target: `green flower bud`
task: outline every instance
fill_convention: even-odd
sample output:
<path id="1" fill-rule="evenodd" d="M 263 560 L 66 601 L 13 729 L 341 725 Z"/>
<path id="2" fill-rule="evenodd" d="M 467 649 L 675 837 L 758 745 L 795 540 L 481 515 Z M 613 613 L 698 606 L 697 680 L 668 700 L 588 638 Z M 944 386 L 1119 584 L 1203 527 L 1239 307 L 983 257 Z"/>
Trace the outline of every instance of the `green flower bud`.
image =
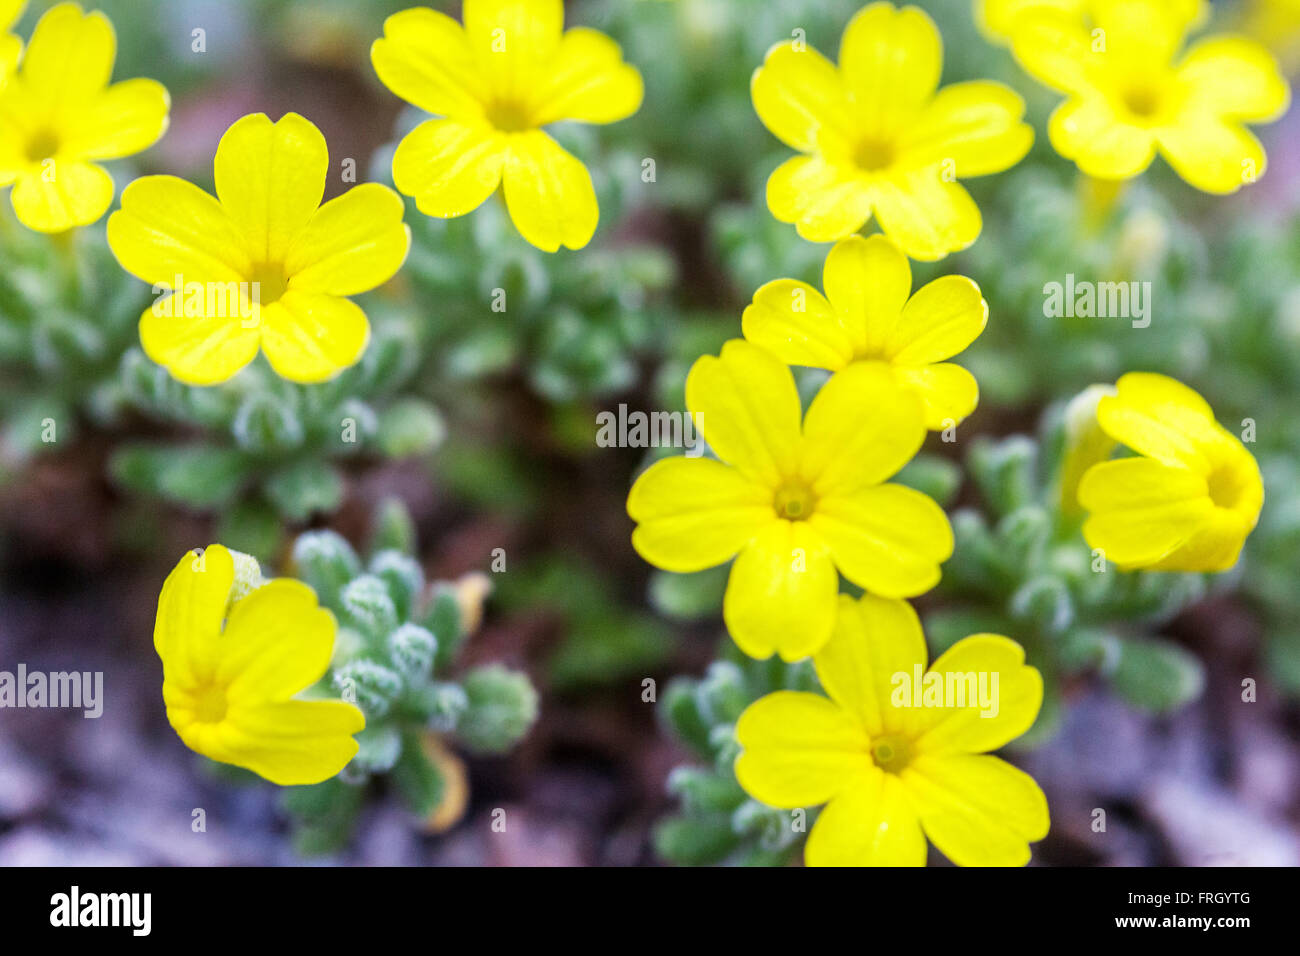
<path id="1" fill-rule="evenodd" d="M 502 753 L 523 737 L 536 719 L 538 706 L 538 696 L 526 674 L 509 670 L 497 663 L 472 670 L 466 676 L 463 683 L 469 704 L 457 727 L 457 735 L 469 749 L 483 753 Z"/>
<path id="2" fill-rule="evenodd" d="M 369 568 L 370 572 L 384 581 L 395 604 L 399 621 L 408 618 L 417 598 L 424 587 L 424 575 L 419 563 L 409 556 L 397 551 L 385 550 L 377 553 L 370 559 Z"/>
<path id="3" fill-rule="evenodd" d="M 292 449 L 301 446 L 305 437 L 302 420 L 289 405 L 266 393 L 254 393 L 246 398 L 238 407 L 231 425 L 231 432 L 238 446 L 248 451 L 261 454 Z"/>
<path id="4" fill-rule="evenodd" d="M 397 627 L 399 618 L 396 606 L 387 584 L 383 579 L 371 574 L 364 574 L 347 583 L 340 594 L 340 603 L 344 613 L 355 626 L 372 639 L 381 640 Z"/>
<path id="5" fill-rule="evenodd" d="M 401 675 L 389 668 L 370 659 L 359 659 L 350 662 L 335 670 L 333 676 L 333 684 L 345 701 L 354 703 L 364 711 L 368 720 L 381 718 L 389 712 L 395 700 L 404 688 Z"/>
<path id="6" fill-rule="evenodd" d="M 297 575 L 314 589 L 322 603 L 337 608 L 339 595 L 343 587 L 361 571 L 360 561 L 350 544 L 339 534 L 330 529 L 303 533 L 295 542 L 293 550 L 293 563 L 297 570 Z"/>
<path id="7" fill-rule="evenodd" d="M 389 635 L 388 642 L 392 662 L 408 684 L 426 678 L 429 674 L 435 655 L 437 644 L 435 637 L 426 629 L 415 624 L 407 623 L 400 626 Z"/>

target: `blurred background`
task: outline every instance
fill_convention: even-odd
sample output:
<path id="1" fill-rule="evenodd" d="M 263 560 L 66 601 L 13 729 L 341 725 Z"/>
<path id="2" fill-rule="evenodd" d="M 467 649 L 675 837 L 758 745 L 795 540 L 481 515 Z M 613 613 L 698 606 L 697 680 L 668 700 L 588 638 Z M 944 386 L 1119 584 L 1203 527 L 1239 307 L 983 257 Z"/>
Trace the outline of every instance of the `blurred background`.
<path id="1" fill-rule="evenodd" d="M 646 102 L 635 118 L 607 127 L 556 128 L 555 135 L 587 163 L 599 193 L 602 225 L 587 250 L 546 255 L 522 242 L 495 197 L 472 215 L 442 223 L 408 209 L 414 247 L 399 277 L 362 300 L 375 334 L 363 363 L 326 386 L 288 386 L 259 361 L 227 385 L 202 390 L 174 383 L 140 353 L 135 325 L 150 291 L 115 265 L 98 222 L 65 243 L 28 232 L 0 210 L 0 670 L 103 672 L 104 708 L 97 720 L 69 710 L 0 710 L 0 864 L 782 864 L 802 857 L 781 817 L 747 799 L 730 774 L 730 724 L 749 701 L 777 687 L 811 686 L 807 666 L 740 660 L 720 624 L 726 569 L 683 576 L 653 571 L 633 553 L 624 505 L 631 479 L 663 450 L 597 446 L 598 412 L 678 410 L 689 363 L 740 334 L 740 313 L 759 284 L 785 276 L 819 283 L 826 247 L 805 242 L 766 211 L 762 186 L 788 151 L 760 125 L 749 100 L 749 77 L 770 46 L 798 30 L 832 58 L 856 0 L 572 0 L 566 20 L 610 33 L 646 78 Z M 981 382 L 981 407 L 950 444 L 934 436 L 903 478 L 950 508 L 959 544 L 939 589 L 918 601 L 936 652 L 972 630 L 994 630 L 1020 639 L 1048 682 L 1040 723 L 1010 753 L 1047 791 L 1054 828 L 1033 850 L 1036 865 L 1300 865 L 1300 465 L 1300 121 L 1294 113 L 1261 131 L 1271 165 L 1261 182 L 1229 198 L 1202 196 L 1159 162 L 1118 196 L 1101 197 L 1046 143 L 1045 120 L 1056 101 L 977 30 L 969 1 L 926 0 L 945 40 L 944 80 L 999 78 L 1026 96 L 1038 137 L 1030 157 L 1005 174 L 967 182 L 985 217 L 975 246 L 936 265 L 915 265 L 916 285 L 952 271 L 973 277 L 991 305 L 988 331 L 959 359 Z M 292 793 L 202 760 L 166 724 L 151 633 L 160 584 L 184 550 L 217 541 L 258 556 L 267 574 L 302 573 L 302 555 L 339 545 L 334 531 L 360 555 L 394 550 L 414 559 L 458 645 L 437 664 L 490 725 L 443 735 L 431 724 L 366 742 L 362 769 L 340 782 Z M 387 182 L 394 143 L 423 118 L 378 84 L 368 57 L 386 16 L 409 5 L 382 0 L 102 0 L 119 36 L 115 79 L 149 75 L 172 91 L 171 129 L 155 148 L 111 167 L 120 187 L 142 173 L 171 172 L 211 189 L 211 157 L 227 125 L 248 112 L 301 112 L 325 132 L 334 166 L 354 158 L 360 179 Z M 1090 575 L 1086 545 L 1062 517 L 1052 481 L 1063 447 L 1062 405 L 1082 389 L 1130 370 L 1165 371 L 1201 391 L 1230 430 L 1251 418 L 1268 499 L 1242 564 L 1227 575 Z M 1152 323 L 1044 317 L 1043 285 L 1066 277 L 1153 283 Z M 1211 28 L 1248 31 L 1273 47 L 1287 68 L 1300 65 L 1300 5 L 1291 0 L 1215 4 Z M 47 3 L 34 2 L 15 30 L 25 38 Z M 357 422 L 360 441 L 339 441 L 339 418 Z M 493 289 L 506 289 L 510 308 L 492 312 Z M 347 187 L 332 174 L 327 197 Z"/>

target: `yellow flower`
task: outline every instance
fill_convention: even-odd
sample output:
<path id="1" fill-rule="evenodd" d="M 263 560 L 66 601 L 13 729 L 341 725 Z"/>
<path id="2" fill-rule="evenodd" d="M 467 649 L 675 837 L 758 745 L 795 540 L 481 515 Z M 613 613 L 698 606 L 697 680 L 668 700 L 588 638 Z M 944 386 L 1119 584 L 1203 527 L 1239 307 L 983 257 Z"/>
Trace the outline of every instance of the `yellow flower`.
<path id="1" fill-rule="evenodd" d="M 169 722 L 188 747 L 214 760 L 243 767 L 283 786 L 318 783 L 339 773 L 359 749 L 352 735 L 364 730 L 364 715 L 355 705 L 336 700 L 297 700 L 295 696 L 318 681 L 327 671 L 333 650 L 336 627 L 332 614 L 318 606 L 313 590 L 293 579 L 277 579 L 261 584 L 255 561 L 214 543 L 200 554 L 188 552 L 168 577 L 160 595 L 153 642 L 164 666 L 163 694 Z"/>
<path id="2" fill-rule="evenodd" d="M 1021 121 L 1025 102 L 1011 88 L 989 81 L 962 82 L 936 91 L 942 65 L 941 38 L 932 20 L 916 6 L 897 9 L 889 3 L 874 3 L 858 11 L 843 35 L 838 67 L 801 41 L 785 41 L 772 48 L 751 81 L 752 100 L 760 119 L 775 136 L 802 154 L 779 165 L 767 182 L 767 203 L 776 219 L 796 224 L 800 236 L 813 241 L 835 241 L 858 231 L 874 214 L 883 230 L 914 260 L 936 260 L 972 244 L 983 226 L 978 207 L 956 179 L 999 172 L 1019 162 L 1032 144 L 1033 129 Z"/>
<path id="3" fill-rule="evenodd" d="M 265 114 L 248 115 L 235 122 L 220 139 L 214 163 L 217 199 L 187 181 L 171 176 L 149 176 L 134 181 L 123 192 L 121 209 L 109 217 L 108 242 L 124 270 L 174 295 L 156 302 L 140 318 L 140 339 L 147 355 L 182 381 L 203 386 L 226 381 L 256 357 L 260 346 L 276 373 L 294 382 L 311 383 L 327 380 L 360 359 L 370 336 L 366 314 L 347 298 L 382 285 L 400 269 L 411 243 L 401 198 L 385 185 L 365 183 L 321 205 L 330 163 L 325 138 L 312 123 L 293 112 L 273 124 Z"/>
<path id="4" fill-rule="evenodd" d="M 825 296 L 801 280 L 781 279 L 762 285 L 741 317 L 745 339 L 764 347 L 788 364 L 840 370 L 855 362 L 883 362 L 902 386 L 915 390 L 924 403 L 927 428 L 939 430 L 956 424 L 972 412 L 978 401 L 978 383 L 964 367 L 942 361 L 964 350 L 985 328 L 989 308 L 971 279 L 954 275 L 935 279 L 909 298 L 913 279 L 908 260 L 887 237 L 876 235 L 866 238 L 854 236 L 836 243 L 826 258 L 823 275 Z"/>
<path id="5" fill-rule="evenodd" d="M 940 578 L 939 564 L 953 553 L 952 531 L 943 510 L 922 492 L 887 482 L 919 449 L 926 434 L 920 400 L 877 363 L 859 363 L 835 374 L 821 389 L 800 423 L 800 402 L 791 370 L 765 350 L 741 339 L 724 344 L 720 357 L 702 356 L 691 369 L 686 382 L 686 403 L 698 429 L 720 459 L 681 457 L 658 461 L 641 475 L 629 493 L 627 512 L 638 525 L 631 538 L 635 549 L 651 564 L 673 572 L 693 572 L 734 560 L 724 601 L 724 619 L 737 645 L 748 655 L 763 659 L 776 652 L 789 661 L 815 652 L 831 636 L 838 586 L 837 569 L 858 586 L 889 596 L 913 596 L 932 588 Z"/>
<path id="6" fill-rule="evenodd" d="M 1209 572 L 1226 570 L 1235 564 L 1245 540 L 1257 523 L 1265 492 L 1256 460 L 1239 440 L 1216 422 L 1212 410 L 1197 392 L 1166 376 L 1150 373 L 1129 373 L 1118 379 L 1115 395 L 1100 398 L 1096 416 L 1103 431 L 1112 439 L 1127 446 L 1139 455 L 1096 464 L 1083 474 L 1077 493 L 1079 504 L 1090 513 L 1082 528 L 1088 543 L 1122 568 Z"/>
<path id="7" fill-rule="evenodd" d="M 828 696 L 783 690 L 762 698 L 744 710 L 735 731 L 743 751 L 734 764 L 737 779 L 752 798 L 786 810 L 826 803 L 808 837 L 804 859 L 809 866 L 922 866 L 926 858 L 926 838 L 956 864 L 968 866 L 1018 866 L 1030 861 L 1029 843 L 1044 839 L 1050 826 L 1046 799 L 1032 777 L 988 753 L 1023 734 L 1035 721 L 1042 702 L 1042 680 L 1038 670 L 1024 664 L 1023 648 L 1006 637 L 980 633 L 959 641 L 923 672 L 928 653 L 920 624 L 908 603 L 866 595 L 858 602 L 841 595 L 834 636 L 814 657 L 815 670 Z"/>
<path id="8" fill-rule="evenodd" d="M 75 3 L 63 3 L 49 10 L 39 21 L 17 72 L 0 93 L 0 187 L 12 185 L 11 203 L 20 222 L 32 229 L 50 234 L 97 221 L 113 202 L 114 180 L 97 162 L 127 156 L 144 150 L 160 138 L 168 126 L 169 97 L 165 88 L 151 79 L 133 79 L 109 85 L 116 53 L 116 38 L 110 21 L 100 12 L 84 14 Z M 4 55 L 14 52 L 11 43 Z"/>
<path id="9" fill-rule="evenodd" d="M 1088 0 L 975 0 L 975 14 L 976 24 L 985 35 L 995 40 L 1007 41 L 1015 28 L 1024 16 L 1045 10 L 1056 11 L 1069 16 L 1081 17 Z"/>
<path id="10" fill-rule="evenodd" d="M 22 14 L 26 6 L 26 0 L 0 0 L 0 91 L 4 88 L 10 76 L 16 68 L 22 51 L 22 40 L 10 32 Z"/>
<path id="11" fill-rule="evenodd" d="M 1146 170 L 1158 150 L 1184 180 L 1200 190 L 1218 194 L 1231 193 L 1262 175 L 1267 162 L 1262 145 L 1244 124 L 1269 122 L 1283 115 L 1291 94 L 1271 54 L 1262 45 L 1235 35 L 1203 37 L 1182 53 L 1185 36 L 1202 9 L 1199 3 L 1165 0 L 1090 0 L 1092 31 L 1083 19 L 1049 12 L 1026 15 L 1011 36 L 1015 57 L 1032 76 L 1068 96 L 1049 120 L 1049 135 L 1054 148 L 1090 176 L 1110 180 L 1131 178 Z"/>
<path id="12" fill-rule="evenodd" d="M 604 34 L 583 27 L 563 31 L 563 0 L 464 0 L 464 27 L 446 15 L 421 7 L 390 16 L 370 55 L 380 80 L 399 97 L 440 118 L 424 122 L 402 140 L 393 157 L 393 181 L 426 215 L 447 218 L 471 213 L 501 185 L 509 214 L 525 240 L 545 251 L 585 247 L 594 233 L 600 213 L 590 176 L 584 164 L 557 144 L 541 127 L 563 120 L 607 124 L 635 114 L 643 98 L 642 77 L 624 61 L 619 46 Z"/>

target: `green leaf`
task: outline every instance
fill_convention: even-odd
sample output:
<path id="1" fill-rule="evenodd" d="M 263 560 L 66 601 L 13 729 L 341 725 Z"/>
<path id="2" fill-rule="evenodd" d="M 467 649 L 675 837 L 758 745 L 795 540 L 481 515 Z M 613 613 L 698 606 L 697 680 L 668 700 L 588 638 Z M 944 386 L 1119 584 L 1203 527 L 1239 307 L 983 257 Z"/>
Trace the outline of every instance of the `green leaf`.
<path id="1" fill-rule="evenodd" d="M 1119 661 L 1111 679 L 1117 692 L 1136 707 L 1156 713 L 1165 713 L 1173 711 L 1199 696 L 1204 685 L 1204 672 L 1200 660 L 1178 645 L 1154 638 L 1131 638 L 1123 642 Z"/>
<path id="2" fill-rule="evenodd" d="M 331 512 L 337 509 L 342 500 L 344 491 L 343 479 L 336 469 L 320 461 L 304 460 L 274 474 L 264 482 L 263 489 L 268 498 L 285 517 L 295 521 L 303 521 L 315 512 Z"/>
<path id="3" fill-rule="evenodd" d="M 197 509 L 208 510 L 228 503 L 238 494 L 249 476 L 249 464 L 241 453 L 234 450 L 202 446 L 172 447 L 134 445 L 121 448 L 111 457 L 109 469 L 114 481 L 131 490 L 159 497 Z"/>

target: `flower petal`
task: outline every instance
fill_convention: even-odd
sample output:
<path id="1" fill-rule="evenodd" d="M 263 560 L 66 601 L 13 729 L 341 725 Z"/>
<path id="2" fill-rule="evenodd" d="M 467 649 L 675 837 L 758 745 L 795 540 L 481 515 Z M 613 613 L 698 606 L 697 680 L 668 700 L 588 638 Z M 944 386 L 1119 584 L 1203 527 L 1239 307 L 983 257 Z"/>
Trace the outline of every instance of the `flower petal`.
<path id="1" fill-rule="evenodd" d="M 315 125 L 296 113 L 288 113 L 274 124 L 264 113 L 247 115 L 234 123 L 220 139 L 214 163 L 216 194 L 244 237 L 247 251 L 254 263 L 282 263 L 295 236 L 303 229 L 321 204 L 328 172 L 328 149 L 323 135 Z"/>
<path id="2" fill-rule="evenodd" d="M 749 656 L 764 660 L 775 651 L 786 661 L 798 660 L 815 652 L 830 636 L 834 622 L 838 577 L 823 542 L 807 523 L 778 520 L 769 524 L 742 550 L 733 564 L 724 600 L 723 618 L 734 641 Z"/>
<path id="3" fill-rule="evenodd" d="M 461 25 L 446 14 L 420 6 L 391 15 L 384 21 L 384 36 L 376 40 L 371 47 L 371 61 L 381 82 L 400 98 L 432 114 L 468 119 L 482 119 L 488 92 L 478 62 Z"/>
<path id="4" fill-rule="evenodd" d="M 213 385 L 228 380 L 257 356 L 260 338 L 256 322 L 239 315 L 222 314 L 216 315 L 186 316 L 181 299 L 174 297 L 170 308 L 182 314 L 163 314 L 166 303 L 162 299 L 144 312 L 139 323 L 140 340 L 146 355 L 154 362 L 165 367 L 177 379 L 190 385 Z"/>
<path id="5" fill-rule="evenodd" d="M 291 289 L 275 302 L 261 308 L 261 344 L 269 362 L 278 374 L 291 381 L 308 384 L 326 381 L 356 362 L 364 351 L 369 339 L 369 323 L 363 310 L 348 299 Z"/>
<path id="6" fill-rule="evenodd" d="M 193 748 L 218 760 L 242 766 L 281 786 L 307 785 L 321 782 L 339 774 L 360 748 L 352 736 L 365 728 L 365 717 L 356 706 L 340 701 L 309 701 L 291 700 L 233 708 L 225 721 L 217 725 L 218 735 L 211 750 L 186 742 Z"/>
<path id="7" fill-rule="evenodd" d="M 923 756 L 913 761 L 902 773 L 902 780 L 917 809 L 926 835 L 951 861 L 962 866 L 1024 866 L 1031 858 L 1028 844 L 1045 838 L 1051 825 L 1046 798 L 1035 781 L 1024 772 L 993 756 L 964 754 L 939 757 Z"/>
<path id="8" fill-rule="evenodd" d="M 382 285 L 395 275 L 406 258 L 410 244 L 410 233 L 403 221 L 405 206 L 400 197 L 388 187 L 374 182 L 359 185 L 320 207 L 291 244 L 285 264 L 290 289 L 339 296 L 355 295 Z"/>
<path id="9" fill-rule="evenodd" d="M 985 175 L 1003 171 L 1018 163 L 1028 152 L 1034 140 L 1033 128 L 1023 121 L 1025 102 L 1019 94 L 1003 84 L 982 80 L 954 84 L 941 89 L 916 121 L 906 128 L 900 149 L 901 161 L 909 165 L 950 164 L 952 175 L 959 178 Z"/>
<path id="10" fill-rule="evenodd" d="M 919 712 L 921 723 L 929 727 L 915 740 L 918 751 L 928 755 L 958 752 L 981 753 L 997 749 L 1028 731 L 1038 716 L 1043 696 L 1043 682 L 1040 672 L 1025 663 L 1024 649 L 1016 642 L 1000 635 L 978 634 L 961 639 L 933 662 L 927 673 L 944 676 L 945 695 L 949 686 L 965 699 L 964 706 L 926 707 Z M 981 686 L 986 694 L 985 701 L 980 699 Z"/>
<path id="11" fill-rule="evenodd" d="M 837 243 L 828 254 L 823 271 L 823 284 L 827 297 L 838 313 L 859 356 L 883 355 L 885 345 L 901 314 L 911 290 L 912 276 L 909 262 L 895 244 L 884 235 L 876 234 L 869 237 L 852 236 Z"/>
<path id="12" fill-rule="evenodd" d="M 1236 564 L 1247 537 L 1256 525 L 1258 515 L 1251 516 L 1227 509 L 1217 509 L 1198 524 L 1184 542 L 1166 555 L 1147 566 L 1152 570 L 1212 573 L 1229 570 Z"/>
<path id="13" fill-rule="evenodd" d="M 756 112 L 769 131 L 787 145 L 801 152 L 810 153 L 825 147 L 841 153 L 848 149 L 853 137 L 849 104 L 839 73 L 831 62 L 814 49 L 807 47 L 796 49 L 791 41 L 784 41 L 769 49 L 762 66 L 754 72 L 751 82 L 751 97 Z"/>
<path id="14" fill-rule="evenodd" d="M 511 217 L 522 236 L 535 246 L 545 251 L 554 252 L 562 245 L 572 249 L 580 249 L 587 245 L 595 231 L 600 215 L 591 177 L 582 162 L 562 148 L 545 132 L 534 130 L 509 137 L 503 172 L 504 197 Z"/>
<path id="15" fill-rule="evenodd" d="M 1122 376 L 1116 384 L 1116 394 L 1101 398 L 1097 407 L 1098 422 L 1108 435 L 1136 451 L 1170 465 L 1183 465 L 1202 474 L 1208 473 L 1209 462 L 1205 449 L 1218 446 L 1222 441 L 1222 433 L 1208 404 L 1198 393 L 1172 378 L 1154 373 L 1131 372 Z"/>
<path id="16" fill-rule="evenodd" d="M 165 87 L 151 79 L 134 79 L 114 84 L 93 99 L 67 138 L 65 149 L 90 161 L 113 159 L 140 152 L 157 142 L 168 128 L 170 97 Z"/>
<path id="17" fill-rule="evenodd" d="M 1177 68 L 1178 79 L 1191 88 L 1191 98 L 1198 108 L 1220 117 L 1253 122 L 1267 122 L 1277 118 L 1286 111 L 1290 101 L 1290 89 L 1280 71 L 1276 60 L 1265 46 L 1244 37 L 1222 35 L 1204 38 L 1191 46 Z"/>
<path id="18" fill-rule="evenodd" d="M 832 376 L 815 397 L 804 420 L 800 473 L 821 499 L 836 494 L 849 494 L 861 488 L 875 485 L 897 472 L 919 450 L 926 433 L 920 399 L 912 391 L 901 387 L 883 362 L 857 362 Z"/>
<path id="19" fill-rule="evenodd" d="M 886 733 L 908 733 L 913 723 L 914 711 L 894 708 L 891 704 L 896 674 L 912 675 L 917 667 L 924 671 L 928 655 L 920 622 L 913 608 L 905 601 L 864 594 L 858 601 L 841 594 L 833 636 L 815 655 L 814 662 L 819 681 L 833 700 L 856 716 L 871 737 Z"/>
<path id="20" fill-rule="evenodd" d="M 477 208 L 494 192 L 500 183 L 506 152 L 506 140 L 485 124 L 469 124 L 450 119 L 425 121 L 403 138 L 394 153 L 392 168 L 395 186 L 404 194 L 416 198 L 418 209 L 426 215 L 448 218 L 465 214 Z"/>
<path id="21" fill-rule="evenodd" d="M 685 389 L 687 404 L 701 433 L 717 456 L 751 478 L 775 491 L 780 482 L 795 471 L 800 438 L 800 403 L 792 373 L 780 360 L 759 346 L 738 339 L 725 342 L 718 357 L 702 355 L 688 373 Z"/>
<path id="22" fill-rule="evenodd" d="M 944 181 L 936 167 L 897 173 L 874 181 L 872 189 L 876 214 L 883 230 L 912 260 L 933 261 L 971 245 L 979 235 L 983 224 L 980 211 L 967 191 L 958 182 Z"/>
<path id="23" fill-rule="evenodd" d="M 1050 116 L 1048 130 L 1053 147 L 1064 157 L 1075 161 L 1082 172 L 1100 179 L 1126 179 L 1137 175 L 1148 167 L 1155 154 L 1155 138 L 1150 130 L 1124 123 L 1109 101 L 1099 94 L 1065 100 Z"/>
<path id="24" fill-rule="evenodd" d="M 850 168 L 831 165 L 819 156 L 796 156 L 777 167 L 768 179 L 766 186 L 766 200 L 772 215 L 780 221 L 795 224 L 800 237 L 813 242 L 828 242 L 845 238 L 860 230 L 872 214 L 872 191 L 866 180 Z"/>
<path id="25" fill-rule="evenodd" d="M 116 41 L 113 25 L 100 10 L 84 14 L 76 3 L 61 3 L 48 10 L 38 22 L 22 59 L 21 74 L 24 85 L 41 97 L 47 116 L 63 116 L 80 112 L 91 99 L 109 84 L 116 55 Z"/>
<path id="26" fill-rule="evenodd" d="M 213 651 L 220 638 L 234 581 L 234 563 L 232 555 L 224 546 L 213 544 L 200 552 L 188 551 L 180 560 L 165 581 L 159 597 L 154 632 L 154 646 L 164 666 L 165 680 L 176 680 L 183 684 L 201 683 L 209 677 Z"/>
<path id="27" fill-rule="evenodd" d="M 1079 94 L 1092 89 L 1089 68 L 1101 54 L 1093 54 L 1090 34 L 1079 11 L 1036 11 L 1033 16 L 1024 17 L 1010 33 L 1011 46 L 1015 58 L 1026 72 L 1042 83 L 1061 92 Z"/>
<path id="28" fill-rule="evenodd" d="M 942 67 L 942 43 L 938 29 L 928 15 L 918 7 L 895 8 L 890 2 L 871 3 L 859 11 L 845 29 L 841 42 L 839 62 L 845 85 L 853 100 L 855 117 L 872 136 L 888 136 L 898 133 L 932 97 L 938 84 Z"/>
<path id="29" fill-rule="evenodd" d="M 874 593 L 888 597 L 912 597 L 935 587 L 941 576 L 939 565 L 951 557 L 954 545 L 951 527 L 943 510 L 928 496 L 902 485 L 887 484 L 824 496 L 808 522 L 824 539 L 839 570 L 854 583 Z"/>
<path id="30" fill-rule="evenodd" d="M 957 425 L 973 412 L 978 404 L 979 395 L 978 384 L 974 376 L 963 367 L 950 363 L 938 363 L 915 368 L 895 367 L 894 372 L 900 382 L 917 393 L 923 402 L 926 429 L 938 431 Z"/>
<path id="31" fill-rule="evenodd" d="M 319 606 L 314 590 L 294 579 L 283 578 L 269 581 L 234 603 L 220 641 L 215 679 L 227 689 L 227 700 L 233 705 L 250 704 L 260 701 L 287 700 L 320 680 L 328 668 L 334 646 L 336 626 L 333 614 Z"/>
<path id="32" fill-rule="evenodd" d="M 1202 523 L 1209 519 L 1214 509 L 1203 474 L 1180 465 L 1168 465 L 1149 458 L 1125 458 L 1094 465 L 1084 473 L 1077 490 L 1078 502 L 1090 514 L 1082 528 L 1090 547 L 1103 551 L 1107 559 L 1123 568 L 1147 566 L 1172 552 L 1185 542 Z"/>
<path id="33" fill-rule="evenodd" d="M 896 775 L 877 770 L 843 791 L 822 810 L 809 836 L 805 850 L 805 861 L 808 866 L 848 866 L 861 867 L 924 866 L 926 859 L 925 837 L 915 811 L 911 805 L 911 796 Z"/>
<path id="34" fill-rule="evenodd" d="M 1157 136 L 1160 151 L 1183 179 L 1196 188 L 1211 194 L 1230 194 L 1258 180 L 1266 171 L 1267 159 L 1263 146 L 1251 131 L 1235 122 L 1207 116 L 1186 117 L 1179 125 L 1161 128 Z"/>
<path id="35" fill-rule="evenodd" d="M 533 120 L 540 127 L 563 119 L 602 124 L 615 122 L 632 115 L 640 108 L 645 93 L 641 73 L 623 61 L 621 47 L 605 34 L 586 28 L 574 28 L 564 34 L 549 73 L 545 91 L 539 95 L 540 107 Z"/>
<path id="36" fill-rule="evenodd" d="M 32 174 L 19 177 L 12 191 L 11 202 L 19 221 L 29 228 L 43 233 L 57 233 L 96 222 L 107 210 L 112 202 L 115 187 L 111 176 L 100 166 L 83 162 L 48 159 L 48 166 Z"/>
<path id="37" fill-rule="evenodd" d="M 175 289 L 178 274 L 184 282 L 241 283 L 252 270 L 239 231 L 216 199 L 196 186 L 175 176 L 147 176 L 135 180 L 122 191 L 121 208 L 110 216 L 107 226 L 108 242 L 122 268 L 146 282 Z"/>
<path id="38" fill-rule="evenodd" d="M 836 370 L 847 364 L 853 357 L 852 341 L 840 322 L 840 316 L 817 290 L 802 281 L 781 279 L 766 284 L 758 289 L 742 316 L 742 329 L 746 340 L 763 347 L 788 364 Z"/>
<path id="39" fill-rule="evenodd" d="M 918 365 L 942 361 L 961 352 L 983 332 L 988 320 L 988 306 L 977 284 L 965 276 L 949 275 L 938 278 L 924 286 L 906 303 L 900 319 L 885 344 L 885 353 L 894 362 L 905 365 Z"/>
<path id="40" fill-rule="evenodd" d="M 464 0 L 463 19 L 466 35 L 479 63 L 479 69 L 487 74 L 497 95 L 514 99 L 525 99 L 534 92 L 539 79 L 555 61 L 563 30 L 564 13 L 562 0 Z"/>
<path id="41" fill-rule="evenodd" d="M 743 751 L 734 762 L 737 780 L 751 797 L 770 806 L 786 810 L 823 804 L 868 772 L 872 766 L 868 753 L 870 741 L 855 716 L 820 694 L 778 690 L 755 701 L 742 713 L 736 725 L 736 738 Z"/>
<path id="42" fill-rule="evenodd" d="M 632 535 L 633 546 L 644 559 L 656 567 L 678 572 L 699 571 L 728 561 L 768 523 L 776 520 L 770 491 L 744 477 L 739 471 L 713 459 L 677 457 L 656 462 L 637 479 L 628 496 L 627 514 L 638 524 Z"/>

